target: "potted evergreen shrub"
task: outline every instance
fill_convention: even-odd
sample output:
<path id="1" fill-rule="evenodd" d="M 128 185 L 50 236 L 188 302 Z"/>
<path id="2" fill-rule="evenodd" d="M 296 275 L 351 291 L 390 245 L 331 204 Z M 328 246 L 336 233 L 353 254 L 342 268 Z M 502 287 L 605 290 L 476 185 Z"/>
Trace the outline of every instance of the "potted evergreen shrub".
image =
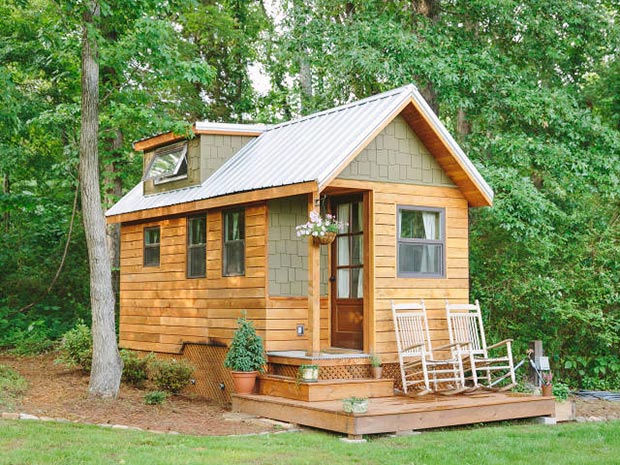
<path id="1" fill-rule="evenodd" d="M 253 323 L 244 317 L 238 319 L 238 327 L 235 332 L 224 362 L 225 367 L 231 369 L 235 390 L 239 394 L 248 394 L 253 392 L 257 376 L 259 372 L 263 372 L 266 364 L 262 338 L 257 335 Z"/>

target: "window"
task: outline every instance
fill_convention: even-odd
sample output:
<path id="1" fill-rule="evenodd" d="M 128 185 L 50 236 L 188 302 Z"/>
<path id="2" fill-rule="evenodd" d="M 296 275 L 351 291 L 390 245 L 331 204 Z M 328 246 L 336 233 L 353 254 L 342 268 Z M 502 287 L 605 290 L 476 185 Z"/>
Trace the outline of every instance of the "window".
<path id="1" fill-rule="evenodd" d="M 145 174 L 144 180 L 153 179 L 155 184 L 159 184 L 176 180 L 187 178 L 188 169 L 187 158 L 187 142 L 157 149 L 154 156 Z"/>
<path id="2" fill-rule="evenodd" d="M 153 266 L 155 267 L 160 265 L 160 226 L 155 227 L 149 227 L 144 229 L 144 267 Z"/>
<path id="3" fill-rule="evenodd" d="M 223 268 L 222 272 L 223 276 L 233 276 L 244 275 L 245 269 L 245 209 L 237 209 L 233 210 L 223 211 Z"/>
<path id="4" fill-rule="evenodd" d="M 188 218 L 188 224 L 187 267 L 187 275 L 189 278 L 204 277 L 206 274 L 206 216 L 198 217 Z"/>
<path id="5" fill-rule="evenodd" d="M 445 246 L 444 223 L 444 210 L 435 208 L 398 207 L 398 276 L 441 277 L 445 276 L 444 264 Z"/>

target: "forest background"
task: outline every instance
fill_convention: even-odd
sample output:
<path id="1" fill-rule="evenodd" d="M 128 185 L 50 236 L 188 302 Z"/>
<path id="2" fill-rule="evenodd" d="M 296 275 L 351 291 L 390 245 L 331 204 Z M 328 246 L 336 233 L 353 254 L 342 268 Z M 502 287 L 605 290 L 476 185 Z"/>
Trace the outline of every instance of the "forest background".
<path id="1" fill-rule="evenodd" d="M 266 0 L 109 0 L 102 2 L 97 30 L 100 62 L 100 150 L 103 199 L 108 208 L 141 178 L 141 156 L 132 151 L 131 142 L 169 129 L 185 133 L 196 119 L 223 122 L 279 122 L 414 82 L 495 191 L 494 207 L 470 210 L 471 296 L 482 301 L 491 339 L 514 338 L 520 356 L 530 340 L 542 339 L 556 375 L 575 388 L 620 389 L 620 28 L 619 0 L 410 0 L 406 1 Z M 87 253 L 78 198 L 75 221 L 71 222 L 76 193 L 80 114 L 80 0 L 8 0 L 0 4 L 0 283 L 0 346 L 23 354 L 46 350 L 80 319 L 90 321 Z M 108 231 L 113 260 L 118 268 L 118 230 L 113 225 Z"/>

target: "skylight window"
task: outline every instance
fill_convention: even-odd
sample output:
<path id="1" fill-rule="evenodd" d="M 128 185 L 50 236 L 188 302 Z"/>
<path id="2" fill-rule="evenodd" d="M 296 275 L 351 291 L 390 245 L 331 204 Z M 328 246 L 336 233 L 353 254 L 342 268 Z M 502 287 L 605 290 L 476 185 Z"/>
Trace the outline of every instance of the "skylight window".
<path id="1" fill-rule="evenodd" d="M 187 143 L 181 143 L 159 149 L 155 152 L 155 155 L 148 168 L 145 175 L 144 180 L 153 179 L 155 184 L 158 184 L 171 181 L 187 178 L 188 169 L 187 156 Z"/>

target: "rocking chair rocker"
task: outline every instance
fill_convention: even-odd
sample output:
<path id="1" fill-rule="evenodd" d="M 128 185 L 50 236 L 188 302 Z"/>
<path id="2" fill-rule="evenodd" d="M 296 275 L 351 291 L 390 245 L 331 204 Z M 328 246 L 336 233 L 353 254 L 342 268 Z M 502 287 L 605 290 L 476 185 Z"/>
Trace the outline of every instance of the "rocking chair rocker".
<path id="1" fill-rule="evenodd" d="M 419 303 L 391 304 L 394 323 L 403 390 L 404 394 L 408 393 L 409 387 L 418 387 L 418 396 L 434 392 L 450 395 L 459 393 L 465 390 L 464 368 L 461 356 L 462 349 L 460 343 L 456 342 L 432 349 L 425 304 L 423 300 Z M 450 352 L 451 358 L 439 359 L 434 357 L 433 350 L 438 351 Z"/>
<path id="2" fill-rule="evenodd" d="M 474 304 L 449 304 L 446 299 L 446 310 L 450 343 L 457 341 L 462 344 L 463 354 L 469 362 L 464 368 L 472 374 L 465 379 L 473 383 L 473 388 L 481 388 L 500 391 L 507 391 L 516 385 L 515 371 L 511 347 L 512 340 L 508 339 L 492 345 L 487 346 L 480 306 L 477 299 Z M 496 351 L 504 346 L 503 355 L 491 357 L 489 351 L 498 352 Z M 509 380 L 508 384 L 500 384 L 505 380 Z M 485 380 L 482 385 L 479 380 Z"/>

